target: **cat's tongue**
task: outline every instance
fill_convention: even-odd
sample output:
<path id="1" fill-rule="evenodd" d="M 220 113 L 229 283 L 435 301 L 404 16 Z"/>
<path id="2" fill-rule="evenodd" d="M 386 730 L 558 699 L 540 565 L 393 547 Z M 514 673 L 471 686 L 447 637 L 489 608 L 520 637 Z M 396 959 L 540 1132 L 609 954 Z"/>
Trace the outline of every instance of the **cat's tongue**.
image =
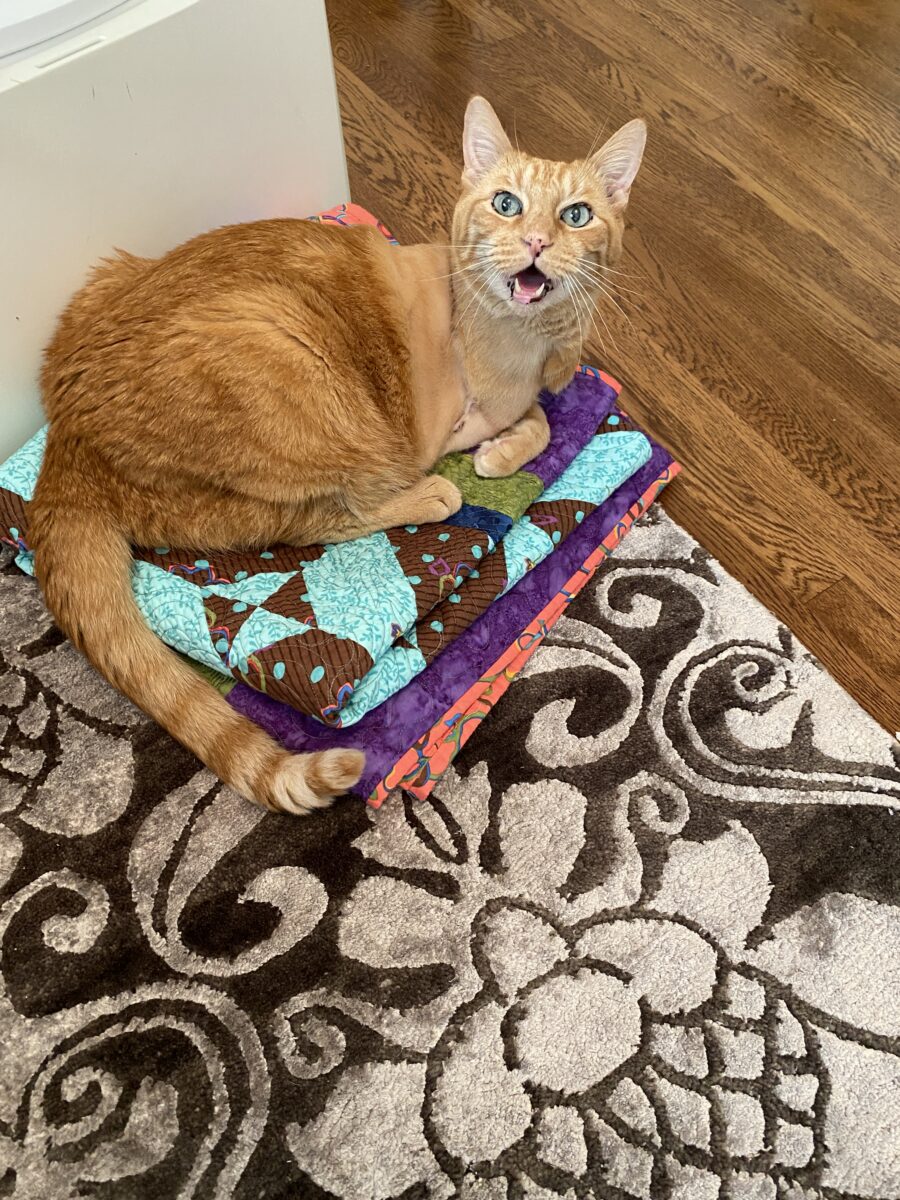
<path id="1" fill-rule="evenodd" d="M 542 299 L 547 289 L 548 279 L 534 264 L 517 273 L 513 278 L 512 299 L 521 304 L 528 304 Z"/>

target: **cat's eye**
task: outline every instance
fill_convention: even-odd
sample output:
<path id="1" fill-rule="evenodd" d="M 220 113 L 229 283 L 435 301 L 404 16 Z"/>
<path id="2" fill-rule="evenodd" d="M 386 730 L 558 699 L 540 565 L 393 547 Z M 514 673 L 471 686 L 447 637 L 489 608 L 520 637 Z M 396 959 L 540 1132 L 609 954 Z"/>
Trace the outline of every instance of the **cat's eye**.
<path id="1" fill-rule="evenodd" d="M 587 203 L 579 202 L 570 205 L 563 209 L 560 215 L 563 222 L 573 228 L 581 228 L 587 225 L 590 221 L 593 215 L 592 210 Z"/>
<path id="2" fill-rule="evenodd" d="M 521 214 L 523 210 L 523 204 L 515 195 L 508 191 L 500 191 L 493 197 L 492 204 L 493 209 L 499 214 L 505 217 L 513 217 Z"/>

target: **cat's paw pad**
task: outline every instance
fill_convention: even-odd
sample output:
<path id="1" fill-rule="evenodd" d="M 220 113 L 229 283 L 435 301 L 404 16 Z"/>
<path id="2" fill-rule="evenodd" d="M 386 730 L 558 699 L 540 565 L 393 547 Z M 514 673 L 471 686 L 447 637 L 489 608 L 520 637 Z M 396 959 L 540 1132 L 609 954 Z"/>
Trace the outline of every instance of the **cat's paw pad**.
<path id="1" fill-rule="evenodd" d="M 520 467 L 513 438 L 499 438 L 482 444 L 473 457 L 475 474 L 482 478 L 501 478 L 513 475 Z"/>

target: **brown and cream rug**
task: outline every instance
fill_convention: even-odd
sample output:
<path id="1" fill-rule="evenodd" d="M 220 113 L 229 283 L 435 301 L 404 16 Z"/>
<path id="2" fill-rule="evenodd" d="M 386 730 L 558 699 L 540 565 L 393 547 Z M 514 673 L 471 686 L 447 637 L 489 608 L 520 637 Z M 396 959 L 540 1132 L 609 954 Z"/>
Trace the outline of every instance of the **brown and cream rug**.
<path id="1" fill-rule="evenodd" d="M 0 1048 L 0 1196 L 44 1200 L 80 1197 L 484 1198 L 555 1197 L 804 1200 L 900 1197 L 900 765 L 896 743 L 860 711 L 784 628 L 661 513 L 634 530 L 471 742 L 430 804 L 393 800 L 375 815 L 353 801 L 314 821 L 265 815 L 218 785 L 193 759 L 97 679 L 51 626 L 32 583 L 7 566 L 0 574 Z"/>

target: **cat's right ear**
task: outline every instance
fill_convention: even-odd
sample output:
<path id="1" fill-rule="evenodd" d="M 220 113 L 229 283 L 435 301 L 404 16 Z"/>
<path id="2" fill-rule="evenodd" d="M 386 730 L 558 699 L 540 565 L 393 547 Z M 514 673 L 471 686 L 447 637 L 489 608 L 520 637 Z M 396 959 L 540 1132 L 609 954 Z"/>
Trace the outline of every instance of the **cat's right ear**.
<path id="1" fill-rule="evenodd" d="M 492 106 L 481 96 L 473 96 L 466 107 L 463 140 L 464 166 L 463 181 L 473 185 L 511 149 L 511 144 Z"/>
<path id="2" fill-rule="evenodd" d="M 615 212 L 622 212 L 627 204 L 631 186 L 640 166 L 647 138 L 647 125 L 642 119 L 633 119 L 620 128 L 589 160 L 601 176 L 611 205 Z"/>

